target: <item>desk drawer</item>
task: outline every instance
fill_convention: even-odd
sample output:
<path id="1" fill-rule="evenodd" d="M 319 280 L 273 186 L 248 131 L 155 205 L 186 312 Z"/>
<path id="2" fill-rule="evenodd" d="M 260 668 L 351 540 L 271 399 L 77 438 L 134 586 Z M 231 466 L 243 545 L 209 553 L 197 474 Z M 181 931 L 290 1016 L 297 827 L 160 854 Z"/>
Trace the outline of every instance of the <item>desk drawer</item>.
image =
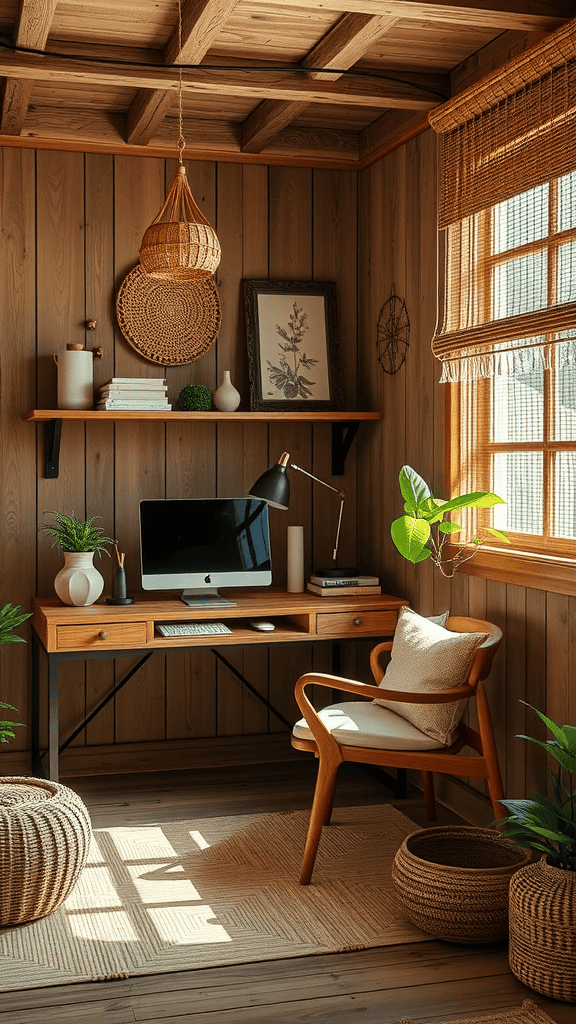
<path id="1" fill-rule="evenodd" d="M 341 636 L 361 634 L 391 636 L 394 632 L 397 620 L 397 610 L 360 610 L 356 612 L 344 612 L 318 613 L 317 618 L 317 635 L 337 635 Z"/>
<path id="2" fill-rule="evenodd" d="M 100 647 L 114 649 L 144 646 L 146 642 L 146 622 L 123 622 L 122 623 L 88 624 L 58 626 L 56 632 L 57 650 L 69 649 L 87 649 Z"/>

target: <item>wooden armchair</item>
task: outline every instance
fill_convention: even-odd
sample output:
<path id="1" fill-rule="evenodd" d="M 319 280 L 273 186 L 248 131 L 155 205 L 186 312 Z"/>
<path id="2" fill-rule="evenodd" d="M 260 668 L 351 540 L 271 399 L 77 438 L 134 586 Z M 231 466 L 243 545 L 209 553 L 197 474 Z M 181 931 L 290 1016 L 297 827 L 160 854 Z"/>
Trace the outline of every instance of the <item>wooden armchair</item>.
<path id="1" fill-rule="evenodd" d="M 482 633 L 490 635 L 476 650 L 467 681 L 463 685 L 433 692 L 420 692 L 393 690 L 325 674 L 307 673 L 299 678 L 295 686 L 295 696 L 304 718 L 293 727 L 292 744 L 295 748 L 314 753 L 319 761 L 317 779 L 299 884 L 309 884 L 311 877 L 323 826 L 330 823 L 338 767 L 344 761 L 420 770 L 428 820 L 435 820 L 433 772 L 486 779 L 496 819 L 505 816 L 505 809 L 498 803 L 504 795 L 489 710 L 483 682 L 487 677 L 502 637 L 501 629 L 487 621 L 461 617 L 449 617 L 445 629 L 459 633 Z M 403 704 L 430 706 L 475 698 L 477 707 L 478 731 L 460 721 L 449 745 L 440 746 L 393 711 L 372 702 L 376 699 Z M 316 712 L 305 691 L 308 686 L 323 686 L 358 695 L 368 700 L 337 703 Z M 371 669 L 377 684 L 384 676 L 379 656 L 392 649 L 392 641 L 387 641 L 374 646 L 370 658 Z M 460 754 L 465 746 L 472 747 L 477 756 Z"/>

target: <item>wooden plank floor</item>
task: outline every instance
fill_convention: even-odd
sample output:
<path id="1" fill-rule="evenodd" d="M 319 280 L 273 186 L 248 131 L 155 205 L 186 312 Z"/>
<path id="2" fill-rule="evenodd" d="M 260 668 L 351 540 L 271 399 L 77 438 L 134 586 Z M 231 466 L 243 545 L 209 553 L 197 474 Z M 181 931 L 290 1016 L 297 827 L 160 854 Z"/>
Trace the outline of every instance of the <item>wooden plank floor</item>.
<path id="1" fill-rule="evenodd" d="M 215 1024 L 396 1024 L 405 1016 L 419 1024 L 436 1024 L 520 1005 L 526 997 L 540 1004 L 557 1024 L 576 1024 L 576 1006 L 548 1001 L 522 986 L 509 971 L 505 945 L 466 947 L 434 942 L 269 962 L 38 989 L 0 994 L 0 1024 Z M 300 762 L 262 766 L 185 771 L 65 780 L 87 802 L 95 828 L 119 823 L 135 823 L 279 810 L 309 808 L 316 766 L 307 759 Z M 353 766 L 343 766 L 336 800 L 340 806 L 379 803 L 388 799 L 419 825 L 425 825 L 422 797 L 413 792 L 407 801 L 395 801 L 381 783 Z M 449 811 L 439 808 L 439 823 L 459 820 Z"/>

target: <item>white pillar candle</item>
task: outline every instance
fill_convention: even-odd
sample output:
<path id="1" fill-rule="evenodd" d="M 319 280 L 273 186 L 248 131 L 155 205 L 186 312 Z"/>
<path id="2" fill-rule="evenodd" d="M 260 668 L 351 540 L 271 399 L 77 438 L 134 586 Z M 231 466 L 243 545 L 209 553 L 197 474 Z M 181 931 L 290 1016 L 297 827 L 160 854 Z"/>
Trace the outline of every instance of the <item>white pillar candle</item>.
<path id="1" fill-rule="evenodd" d="M 287 591 L 294 593 L 304 591 L 304 545 L 303 526 L 289 526 L 287 529 Z"/>

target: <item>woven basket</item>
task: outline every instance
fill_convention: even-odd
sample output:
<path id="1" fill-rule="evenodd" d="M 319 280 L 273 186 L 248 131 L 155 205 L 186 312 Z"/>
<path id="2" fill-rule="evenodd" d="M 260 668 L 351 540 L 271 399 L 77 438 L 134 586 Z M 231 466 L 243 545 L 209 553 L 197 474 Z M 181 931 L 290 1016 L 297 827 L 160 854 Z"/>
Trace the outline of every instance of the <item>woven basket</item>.
<path id="1" fill-rule="evenodd" d="M 0 777 L 0 926 L 14 925 L 40 918 L 56 910 L 72 890 L 86 861 L 91 835 L 90 819 L 85 805 L 74 792 L 63 785 L 34 778 L 18 777 Z"/>
<path id="2" fill-rule="evenodd" d="M 538 862 L 529 865 L 517 873 L 511 882 L 509 910 L 510 932 L 509 961 L 512 972 L 524 984 L 549 998 L 574 1003 L 576 999 L 576 872 L 564 870 L 548 864 L 544 855 Z"/>
<path id="3" fill-rule="evenodd" d="M 444 826 L 420 830 L 407 837 L 396 854 L 392 874 L 394 885 L 407 917 L 418 927 L 437 938 L 460 944 L 476 944 L 495 941 L 506 935 L 508 927 L 508 894 L 510 879 L 515 872 L 530 861 L 531 854 L 499 836 L 497 832 L 472 826 Z"/>
<path id="4" fill-rule="evenodd" d="M 187 182 L 185 167 L 181 162 L 177 168 L 175 178 L 164 204 L 154 221 L 145 231 L 140 250 L 140 262 L 145 273 L 157 279 L 177 282 L 203 279 L 213 275 L 220 263 L 221 249 L 216 233 L 194 201 Z"/>

